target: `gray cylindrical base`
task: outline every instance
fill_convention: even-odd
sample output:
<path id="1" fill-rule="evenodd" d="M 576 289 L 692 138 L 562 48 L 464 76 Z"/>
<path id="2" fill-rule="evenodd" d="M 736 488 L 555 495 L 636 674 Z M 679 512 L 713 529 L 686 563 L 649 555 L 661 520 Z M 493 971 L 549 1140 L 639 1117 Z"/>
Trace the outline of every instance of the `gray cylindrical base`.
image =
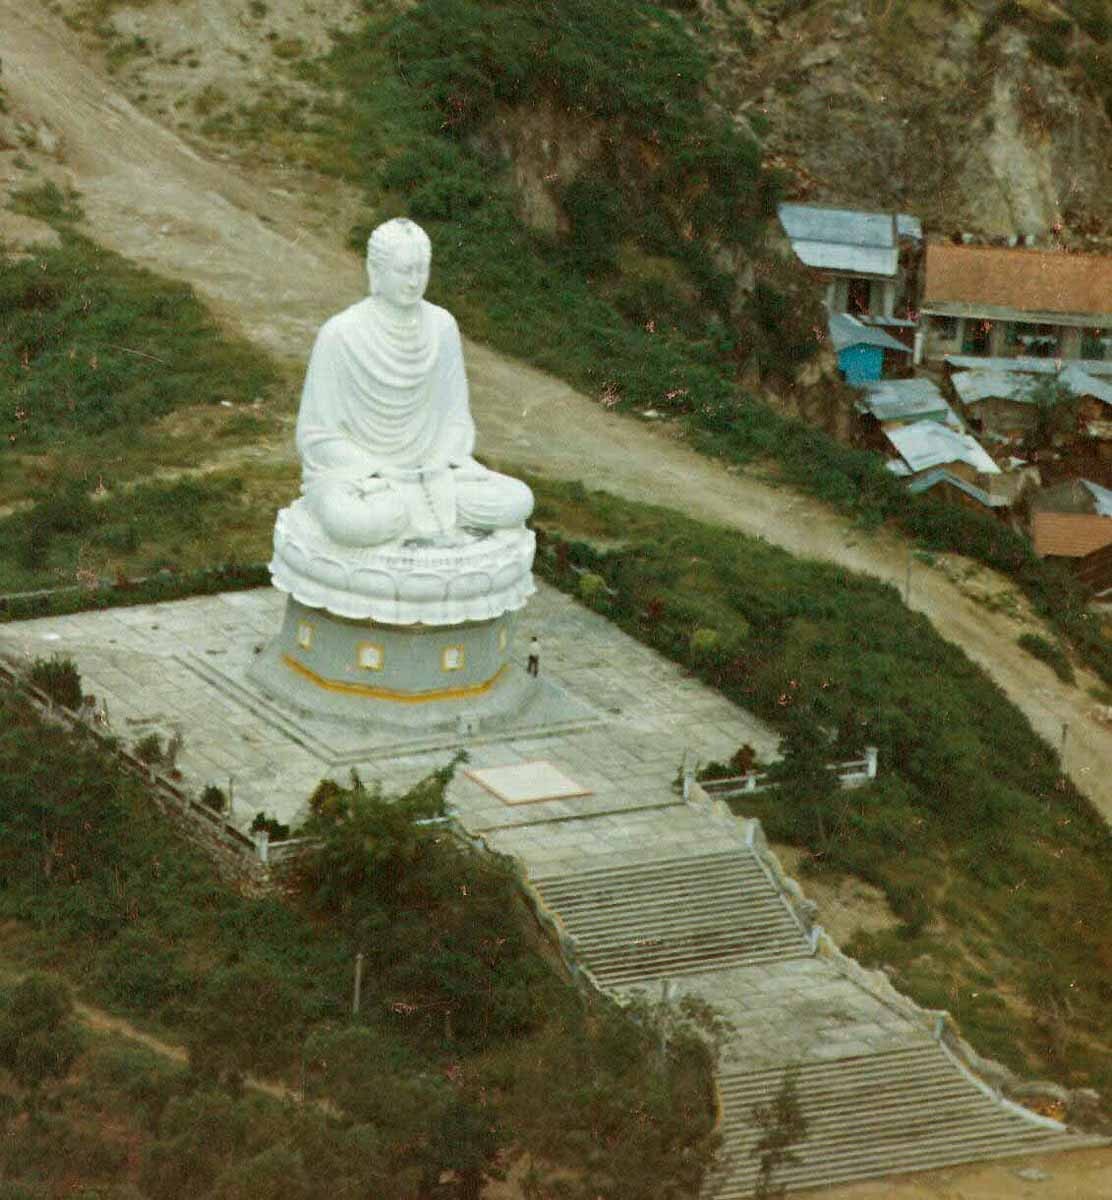
<path id="1" fill-rule="evenodd" d="M 493 619 L 446 626 L 398 626 L 340 617 L 305 605 L 289 596 L 282 631 L 257 658 L 249 673 L 251 680 L 280 702 L 313 715 L 414 729 L 461 728 L 470 719 L 485 722 L 518 712 L 532 693 L 529 680 L 509 663 L 517 614 L 507 613 Z"/>

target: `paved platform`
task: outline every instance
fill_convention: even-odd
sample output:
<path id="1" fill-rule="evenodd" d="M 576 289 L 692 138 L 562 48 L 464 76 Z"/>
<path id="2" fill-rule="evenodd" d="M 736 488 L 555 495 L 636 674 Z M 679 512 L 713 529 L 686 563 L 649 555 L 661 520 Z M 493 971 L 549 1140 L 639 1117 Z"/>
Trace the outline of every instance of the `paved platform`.
<path id="1" fill-rule="evenodd" d="M 0 651 L 33 657 L 65 652 L 77 661 L 86 691 L 107 702 L 112 731 L 129 743 L 154 730 L 167 735 L 178 729 L 185 740 L 178 764 L 188 786 L 233 786 L 236 819 L 245 826 L 259 810 L 293 824 L 322 776 L 345 782 L 351 769 L 391 790 L 407 787 L 465 748 L 471 768 L 495 768 L 545 760 L 590 794 L 511 806 L 460 771 L 451 787 L 450 801 L 469 828 L 480 832 L 679 803 L 672 785 L 685 752 L 704 761 L 726 757 L 747 741 L 766 757 L 774 753 L 778 739 L 771 729 L 555 589 L 541 583 L 519 626 L 516 669 L 524 669 L 527 638 L 536 631 L 544 647 L 541 677 L 558 687 L 564 699 L 523 728 L 477 736 L 412 734 L 299 717 L 280 708 L 246 681 L 246 671 L 254 654 L 280 627 L 286 597 L 271 588 L 0 625 Z"/>

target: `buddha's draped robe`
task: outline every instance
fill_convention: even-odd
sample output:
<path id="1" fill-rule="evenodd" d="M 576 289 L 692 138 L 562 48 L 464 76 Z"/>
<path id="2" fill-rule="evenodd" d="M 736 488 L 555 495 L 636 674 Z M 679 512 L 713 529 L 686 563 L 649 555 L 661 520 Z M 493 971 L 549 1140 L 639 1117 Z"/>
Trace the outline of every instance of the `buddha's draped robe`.
<path id="1" fill-rule="evenodd" d="M 445 310 L 422 300 L 412 321 L 399 319 L 397 311 L 369 297 L 331 318 L 320 330 L 310 358 L 297 424 L 297 444 L 302 463 L 303 490 L 326 530 L 335 540 L 352 545 L 369 545 L 405 535 L 447 532 L 458 524 L 492 528 L 521 524 L 532 509 L 532 495 L 523 483 L 481 468 L 471 457 L 475 439 L 459 332 L 454 318 Z"/>

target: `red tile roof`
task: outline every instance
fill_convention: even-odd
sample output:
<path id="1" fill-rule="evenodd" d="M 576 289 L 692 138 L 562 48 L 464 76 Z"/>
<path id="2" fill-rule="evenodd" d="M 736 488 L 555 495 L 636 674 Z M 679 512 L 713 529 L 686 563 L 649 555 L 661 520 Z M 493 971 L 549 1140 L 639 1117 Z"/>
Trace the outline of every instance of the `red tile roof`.
<path id="1" fill-rule="evenodd" d="M 1048 556 L 1075 558 L 1083 558 L 1107 546 L 1112 544 L 1112 517 L 1086 514 L 1039 512 L 1034 515 L 1032 529 L 1035 552 L 1041 557 Z"/>
<path id="2" fill-rule="evenodd" d="M 924 308 L 934 303 L 980 305 L 1034 312 L 1073 314 L 1112 314 L 1112 257 L 1059 251 L 929 243 L 926 252 Z"/>

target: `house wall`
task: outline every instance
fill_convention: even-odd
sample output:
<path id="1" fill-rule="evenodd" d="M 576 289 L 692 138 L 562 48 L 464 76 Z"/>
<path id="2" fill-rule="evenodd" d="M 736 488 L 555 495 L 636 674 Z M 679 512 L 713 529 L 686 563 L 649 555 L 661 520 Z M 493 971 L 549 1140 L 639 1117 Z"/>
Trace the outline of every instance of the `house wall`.
<path id="1" fill-rule="evenodd" d="M 866 345 L 854 345 L 844 348 L 838 355 L 839 366 L 847 383 L 854 384 L 872 380 L 879 380 L 882 376 L 884 348 Z"/>
<path id="2" fill-rule="evenodd" d="M 825 300 L 829 313 L 844 313 L 849 311 L 849 292 L 851 283 L 860 278 L 869 284 L 869 300 L 867 311 L 870 315 L 890 317 L 894 316 L 898 281 L 865 277 L 835 276 L 828 276 L 825 289 Z"/>
<path id="3" fill-rule="evenodd" d="M 991 320 L 986 356 L 1007 358 L 1029 356 L 1032 352 L 1021 344 L 1017 344 L 1012 337 L 1012 326 L 1018 326 L 1020 332 L 1034 334 L 1044 322 L 1029 322 L 973 317 L 949 319 L 954 332 L 949 337 L 943 332 L 947 318 L 924 313 L 922 324 L 924 331 L 924 360 L 938 361 L 948 354 L 969 354 L 975 352 L 965 346 L 966 327 L 968 323 L 986 319 Z M 1059 337 L 1058 353 L 1047 356 L 1071 360 L 1082 358 L 1082 329 L 1071 325 L 1048 326 Z"/>
<path id="4" fill-rule="evenodd" d="M 1073 559 L 1049 556 L 1045 561 L 1058 563 L 1074 573 L 1080 582 L 1093 593 L 1099 593 L 1112 588 L 1112 544 L 1081 559 Z"/>

